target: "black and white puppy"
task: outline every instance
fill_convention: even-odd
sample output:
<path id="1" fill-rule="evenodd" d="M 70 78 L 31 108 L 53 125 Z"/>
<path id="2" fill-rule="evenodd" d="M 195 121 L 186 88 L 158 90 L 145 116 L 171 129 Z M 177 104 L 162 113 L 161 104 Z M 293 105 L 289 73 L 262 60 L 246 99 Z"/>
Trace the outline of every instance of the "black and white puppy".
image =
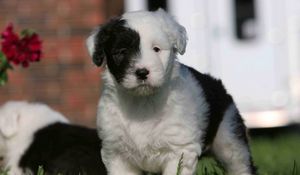
<path id="1" fill-rule="evenodd" d="M 4 166 L 9 169 L 9 175 L 30 175 L 36 173 L 39 166 L 43 166 L 46 173 L 56 175 L 60 173 L 64 175 L 107 175 L 106 170 L 100 158 L 100 142 L 95 129 L 90 129 L 83 127 L 71 125 L 64 116 L 45 105 L 41 104 L 36 104 L 24 102 L 9 102 L 0 107 L 0 155 L 4 160 Z"/>
<path id="2" fill-rule="evenodd" d="M 98 108 L 97 125 L 100 137 L 103 141 L 101 154 L 109 175 L 138 175 L 145 171 L 167 175 L 175 175 L 179 159 L 183 153 L 182 175 L 191 175 L 195 174 L 198 157 L 209 148 L 225 166 L 230 174 L 237 175 L 246 175 L 255 174 L 255 169 L 253 165 L 246 135 L 246 129 L 240 114 L 232 98 L 226 91 L 221 81 L 205 74 L 200 73 L 193 69 L 178 62 L 176 58 L 177 53 L 184 54 L 187 40 L 185 28 L 178 24 L 175 20 L 162 10 L 152 12 L 142 11 L 126 13 L 119 18 L 112 20 L 96 29 L 87 40 L 87 46 L 95 64 L 99 66 L 106 65 L 103 74 L 103 87 Z"/>

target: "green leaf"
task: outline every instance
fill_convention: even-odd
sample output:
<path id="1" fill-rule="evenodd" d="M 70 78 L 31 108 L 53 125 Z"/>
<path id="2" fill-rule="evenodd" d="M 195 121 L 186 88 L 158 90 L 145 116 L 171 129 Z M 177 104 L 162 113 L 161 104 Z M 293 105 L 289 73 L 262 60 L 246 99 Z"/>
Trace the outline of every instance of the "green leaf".
<path id="1" fill-rule="evenodd" d="M 292 171 L 292 175 L 297 175 L 297 164 L 295 159 L 294 162 Z"/>
<path id="2" fill-rule="evenodd" d="M 0 54 L 0 71 L 1 69 L 1 68 L 6 67 L 6 69 L 13 69 L 13 68 L 8 61 L 5 55 L 5 53 L 4 55 L 1 51 Z"/>
<path id="3" fill-rule="evenodd" d="M 44 170 L 42 166 L 39 166 L 38 169 L 37 175 L 44 175 L 45 171 L 44 173 Z"/>
<path id="4" fill-rule="evenodd" d="M 7 61 L 6 57 L 5 56 L 1 51 L 0 53 L 0 61 L 1 65 L 2 63 Z"/>
<path id="5" fill-rule="evenodd" d="M 0 53 L 0 57 L 4 57 L 4 55 L 1 51 Z"/>
<path id="6" fill-rule="evenodd" d="M 5 55 L 1 52 L 0 53 L 0 70 L 1 72 L 2 68 L 6 67 L 7 62 L 8 63 Z"/>
<path id="7" fill-rule="evenodd" d="M 7 83 L 8 79 L 7 69 L 10 69 L 11 67 L 11 66 L 7 61 L 6 57 L 5 56 L 1 51 L 0 54 L 0 86 L 4 86 Z"/>
<path id="8" fill-rule="evenodd" d="M 9 173 L 9 168 L 5 168 L 7 169 L 0 169 L 0 175 L 9 175 L 8 171 Z"/>
<path id="9" fill-rule="evenodd" d="M 21 31 L 21 35 L 22 37 L 29 36 L 34 35 L 32 34 L 36 33 L 34 30 L 30 29 L 25 29 Z"/>
<path id="10" fill-rule="evenodd" d="M 4 72 L 0 74 L 0 86 L 4 86 L 7 82 L 8 81 L 8 77 L 7 72 Z"/>
<path id="11" fill-rule="evenodd" d="M 177 166 L 177 171 L 176 175 L 181 175 L 182 168 L 183 160 L 184 153 L 182 153 Z"/>

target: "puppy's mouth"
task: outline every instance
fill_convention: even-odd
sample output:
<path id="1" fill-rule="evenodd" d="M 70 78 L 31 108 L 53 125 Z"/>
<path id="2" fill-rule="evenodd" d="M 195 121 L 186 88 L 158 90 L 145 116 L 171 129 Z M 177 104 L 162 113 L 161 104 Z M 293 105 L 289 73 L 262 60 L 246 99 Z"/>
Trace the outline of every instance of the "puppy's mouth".
<path id="1" fill-rule="evenodd" d="M 145 82 L 146 83 L 141 83 L 137 86 L 133 88 L 128 89 L 129 93 L 135 96 L 148 96 L 153 94 L 157 91 L 158 87 L 153 86 Z"/>

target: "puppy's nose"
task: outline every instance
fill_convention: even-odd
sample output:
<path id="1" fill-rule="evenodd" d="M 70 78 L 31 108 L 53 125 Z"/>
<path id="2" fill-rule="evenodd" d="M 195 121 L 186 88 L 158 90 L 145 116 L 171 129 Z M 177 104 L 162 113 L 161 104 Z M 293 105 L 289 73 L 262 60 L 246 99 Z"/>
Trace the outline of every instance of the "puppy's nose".
<path id="1" fill-rule="evenodd" d="M 145 68 L 140 68 L 142 69 L 137 69 L 135 73 L 138 79 L 142 80 L 146 80 L 147 78 L 148 73 L 149 75 L 149 70 L 148 70 Z"/>

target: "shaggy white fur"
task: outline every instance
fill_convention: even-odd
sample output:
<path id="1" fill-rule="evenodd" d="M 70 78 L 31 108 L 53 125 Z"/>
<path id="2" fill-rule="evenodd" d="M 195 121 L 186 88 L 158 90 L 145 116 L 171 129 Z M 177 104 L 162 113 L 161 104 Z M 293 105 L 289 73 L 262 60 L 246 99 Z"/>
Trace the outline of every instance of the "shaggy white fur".
<path id="1" fill-rule="evenodd" d="M 111 162 L 122 162 L 127 164 L 124 168 L 133 165 L 130 169 L 140 168 L 150 172 L 160 172 L 164 170 L 165 174 L 176 174 L 176 168 L 181 154 L 184 153 L 184 157 L 183 172 L 188 171 L 190 175 L 194 171 L 196 164 L 198 155 L 201 155 L 200 137 L 206 126 L 205 117 L 203 117 L 207 111 L 206 104 L 199 89 L 188 72 L 178 67 L 181 66 L 176 63 L 174 67 L 172 81 L 162 87 L 164 89 L 151 97 L 138 97 L 129 95 L 125 93 L 115 93 L 116 89 L 113 86 L 113 81 L 108 72 L 103 80 L 107 83 L 102 94 L 98 110 L 98 119 L 97 123 L 100 130 L 100 137 L 104 139 L 102 153 L 103 160 L 109 169 L 121 172 L 127 172 L 118 168 L 114 168 L 115 164 L 111 164 Z M 113 172 L 110 174 L 119 174 Z"/>
<path id="2" fill-rule="evenodd" d="M 43 104 L 36 103 L 18 102 L 14 101 L 12 102 L 8 102 L 0 107 L 0 156 L 4 158 L 4 162 L 5 168 L 9 168 L 9 175 L 19 175 L 23 174 L 22 170 L 19 167 L 19 161 L 21 157 L 32 142 L 34 133 L 41 128 L 42 128 L 56 122 L 68 123 L 67 119 L 59 113 L 51 109 L 47 106 Z"/>
<path id="3" fill-rule="evenodd" d="M 184 54 L 187 38 L 185 29 L 166 13 L 162 9 L 155 12 L 132 12 L 124 14 L 121 18 L 128 29 L 124 29 L 115 21 L 96 30 L 87 41 L 88 48 L 93 59 L 98 59 L 96 54 L 103 54 L 107 60 L 106 68 L 103 74 L 103 85 L 102 94 L 99 102 L 97 118 L 97 125 L 100 137 L 103 141 L 102 158 L 110 175 L 139 175 L 144 171 L 155 173 L 161 172 L 165 175 L 175 175 L 180 157 L 183 153 L 182 175 L 194 175 L 198 159 L 204 151 L 203 139 L 208 129 L 208 116 L 211 111 L 202 87 L 187 67 L 179 63 L 176 58 L 176 53 Z M 228 162 L 228 171 L 233 174 L 251 174 L 248 164 L 249 152 L 247 146 L 239 144 L 231 129 L 236 114 L 231 104 L 227 111 L 223 116 L 224 120 L 220 124 L 220 128 L 213 144 L 217 154 L 223 161 Z M 119 54 L 117 44 L 123 49 L 127 47 L 119 43 L 126 32 L 131 36 L 135 36 L 139 43 L 137 50 L 134 54 Z M 149 72 L 145 80 L 140 81 L 134 71 L 145 67 Z M 114 64 L 114 62 L 122 63 L 123 59 L 125 64 Z M 223 147 L 228 146 L 230 141 L 229 149 Z M 133 49 L 129 46 L 127 50 Z M 132 31 L 137 32 L 137 36 Z M 108 40 L 106 44 L 104 39 Z M 234 172 L 239 169 L 238 173 Z"/>

